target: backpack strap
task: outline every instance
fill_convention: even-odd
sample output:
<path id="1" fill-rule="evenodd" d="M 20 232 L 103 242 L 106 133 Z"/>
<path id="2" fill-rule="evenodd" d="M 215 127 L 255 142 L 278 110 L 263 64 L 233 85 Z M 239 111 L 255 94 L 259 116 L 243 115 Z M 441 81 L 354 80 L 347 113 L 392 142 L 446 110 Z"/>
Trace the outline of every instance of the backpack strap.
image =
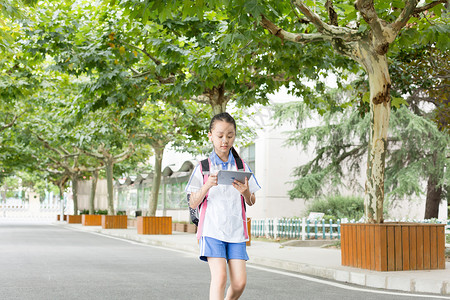
<path id="1" fill-rule="evenodd" d="M 246 205 L 244 197 L 241 194 L 242 212 L 242 216 L 244 232 L 244 236 L 247 240 L 249 238 L 248 233 L 247 223 L 246 212 Z M 244 162 L 240 157 L 234 147 L 231 148 L 232 154 L 235 159 L 236 166 L 238 170 L 245 171 L 245 166 Z"/>
<path id="2" fill-rule="evenodd" d="M 198 241 L 201 238 L 202 234 L 203 225 L 205 217 L 208 202 L 207 199 L 209 193 L 207 193 L 204 198 L 202 202 L 200 203 L 198 207 L 199 213 L 199 219 L 197 231 L 197 237 Z M 203 184 L 205 184 L 209 178 L 210 162 L 209 157 L 208 159 L 202 160 L 200 164 L 200 170 L 203 176 Z"/>
<path id="3" fill-rule="evenodd" d="M 208 157 L 207 159 L 205 159 L 200 162 L 201 166 L 201 171 L 203 176 L 208 175 L 209 175 L 210 167 L 210 162 Z"/>

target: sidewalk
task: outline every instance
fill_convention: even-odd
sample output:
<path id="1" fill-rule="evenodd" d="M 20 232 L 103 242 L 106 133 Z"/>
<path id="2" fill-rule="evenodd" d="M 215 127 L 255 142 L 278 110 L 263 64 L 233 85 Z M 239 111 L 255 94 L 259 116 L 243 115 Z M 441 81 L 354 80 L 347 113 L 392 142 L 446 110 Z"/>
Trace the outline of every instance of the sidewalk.
<path id="1" fill-rule="evenodd" d="M 251 246 L 247 248 L 250 259 L 248 263 L 254 265 L 262 266 L 300 273 L 337 281 L 355 284 L 368 287 L 419 293 L 429 293 L 443 295 L 450 295 L 450 263 L 446 261 L 446 270 L 438 270 L 381 272 L 341 266 L 341 250 L 312 247 L 296 247 L 282 246 L 278 243 L 268 242 L 252 241 Z M 83 226 L 79 224 L 70 224 L 58 222 L 52 224 L 75 230 L 101 234 L 114 237 L 121 238 L 152 245 L 198 254 L 198 244 L 194 234 L 175 232 L 171 235 L 138 235 L 136 228 L 132 227 L 128 229 L 103 229 L 98 226 Z"/>

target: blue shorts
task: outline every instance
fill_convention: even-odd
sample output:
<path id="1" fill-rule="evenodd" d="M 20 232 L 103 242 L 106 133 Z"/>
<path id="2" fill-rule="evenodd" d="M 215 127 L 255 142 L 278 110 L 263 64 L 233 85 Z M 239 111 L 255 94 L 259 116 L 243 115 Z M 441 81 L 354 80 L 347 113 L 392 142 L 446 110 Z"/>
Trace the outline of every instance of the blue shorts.
<path id="1" fill-rule="evenodd" d="M 221 257 L 226 259 L 227 261 L 231 259 L 239 259 L 247 261 L 249 258 L 246 249 L 246 242 L 238 243 L 231 243 L 225 242 L 209 237 L 201 237 L 199 244 L 200 248 L 200 259 L 206 262 L 208 257 Z"/>

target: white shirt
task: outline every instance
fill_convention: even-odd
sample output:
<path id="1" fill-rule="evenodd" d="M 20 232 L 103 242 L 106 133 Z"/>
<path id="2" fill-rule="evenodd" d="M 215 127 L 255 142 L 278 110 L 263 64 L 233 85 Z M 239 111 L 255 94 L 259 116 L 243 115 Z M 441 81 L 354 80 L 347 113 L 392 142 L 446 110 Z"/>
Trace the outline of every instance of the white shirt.
<path id="1" fill-rule="evenodd" d="M 244 231 L 241 194 L 231 185 L 219 185 L 210 188 L 207 198 L 208 201 L 202 231 L 202 236 L 211 237 L 222 241 L 235 243 L 244 242 L 249 240 L 245 238 Z M 186 188 L 187 193 L 197 192 L 203 185 L 203 176 L 198 165 L 195 169 Z M 249 181 L 249 188 L 251 193 L 256 193 L 260 188 L 253 174 Z M 224 163 L 225 167 L 230 170 L 238 170 L 230 152 L 228 163 Z M 212 162 L 216 162 L 218 157 L 213 157 L 217 155 L 213 152 L 210 158 Z M 251 171 L 245 162 L 245 171 Z"/>

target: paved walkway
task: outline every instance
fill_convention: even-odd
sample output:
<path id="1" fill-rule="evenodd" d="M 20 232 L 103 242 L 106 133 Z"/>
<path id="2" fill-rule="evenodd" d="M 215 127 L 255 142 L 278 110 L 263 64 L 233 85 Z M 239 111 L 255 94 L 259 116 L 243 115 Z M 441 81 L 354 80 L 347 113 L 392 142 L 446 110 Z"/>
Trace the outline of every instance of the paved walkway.
<path id="1" fill-rule="evenodd" d="M 249 264 L 280 269 L 319 277 L 369 287 L 409 292 L 438 294 L 443 295 L 450 295 L 450 263 L 446 262 L 446 270 L 403 271 L 387 272 L 378 272 L 374 271 L 342 266 L 340 250 L 311 247 L 297 247 L 283 246 L 278 243 L 268 242 L 252 241 L 251 246 L 247 248 L 250 259 Z M 109 236 L 122 238 L 147 244 L 169 248 L 198 254 L 198 244 L 194 234 L 175 232 L 171 235 L 138 235 L 136 228 L 122 229 L 103 229 L 98 226 L 83 226 L 79 224 L 70 224 L 55 221 L 55 225 L 64 226 L 71 229 L 103 234 Z"/>

